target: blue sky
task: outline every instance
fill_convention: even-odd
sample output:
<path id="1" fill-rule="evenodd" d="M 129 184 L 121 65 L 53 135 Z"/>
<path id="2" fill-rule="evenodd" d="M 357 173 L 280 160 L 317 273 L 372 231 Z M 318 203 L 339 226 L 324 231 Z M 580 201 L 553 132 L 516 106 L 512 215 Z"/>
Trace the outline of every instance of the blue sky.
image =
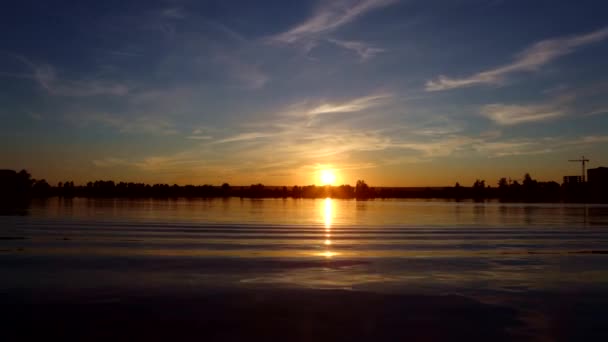
<path id="1" fill-rule="evenodd" d="M 608 8 L 602 1 L 359 0 L 309 1 L 124 1 L 22 2 L 6 5 L 0 17 L 0 168 L 28 169 L 35 177 L 55 181 L 74 180 L 77 184 L 96 179 L 173 183 L 316 184 L 320 170 L 334 169 L 338 183 L 353 183 L 364 178 L 369 184 L 412 186 L 470 184 L 478 177 L 493 185 L 499 177 L 521 178 L 525 171 L 542 180 L 559 180 L 565 174 L 578 174 L 580 166 L 566 161 L 584 155 L 591 159 L 591 166 L 608 165 Z"/>

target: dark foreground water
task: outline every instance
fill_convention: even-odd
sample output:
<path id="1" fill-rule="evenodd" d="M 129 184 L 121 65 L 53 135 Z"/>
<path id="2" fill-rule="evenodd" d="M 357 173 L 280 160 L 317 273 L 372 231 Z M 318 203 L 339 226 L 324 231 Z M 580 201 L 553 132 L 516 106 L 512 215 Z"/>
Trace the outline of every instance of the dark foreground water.
<path id="1" fill-rule="evenodd" d="M 608 338 L 608 206 L 561 204 L 520 204 L 387 200 L 368 201 L 267 199 L 255 200 L 233 198 L 225 200 L 51 200 L 33 203 L 27 216 L 0 216 L 0 301 L 4 336 L 10 340 L 58 338 L 76 340 L 248 340 L 256 339 L 291 340 L 443 340 L 447 339 L 558 340 Z"/>

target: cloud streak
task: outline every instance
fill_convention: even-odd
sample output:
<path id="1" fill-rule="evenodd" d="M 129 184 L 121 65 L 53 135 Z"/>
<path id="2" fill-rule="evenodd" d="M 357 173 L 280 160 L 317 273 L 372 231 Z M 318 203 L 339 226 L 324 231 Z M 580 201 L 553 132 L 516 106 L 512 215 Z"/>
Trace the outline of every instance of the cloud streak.
<path id="1" fill-rule="evenodd" d="M 175 19 L 183 19 L 185 16 L 183 9 L 175 7 L 176 8 L 167 8 L 161 11 L 161 16 L 166 18 Z"/>
<path id="2" fill-rule="evenodd" d="M 482 115 L 490 119 L 500 125 L 514 125 L 526 123 L 551 120 L 564 115 L 564 111 L 549 105 L 515 105 L 491 104 L 483 107 L 481 111 Z"/>
<path id="3" fill-rule="evenodd" d="M 600 107 L 602 108 L 597 108 L 590 111 L 584 114 L 584 116 L 592 116 L 604 114 L 608 114 L 608 107 Z"/>
<path id="4" fill-rule="evenodd" d="M 560 57 L 574 52 L 578 49 L 588 45 L 602 41 L 608 38 L 608 27 L 584 34 L 543 40 L 534 44 L 516 55 L 513 62 L 493 69 L 482 71 L 467 77 L 459 78 L 452 78 L 442 75 L 436 79 L 427 81 L 426 86 L 426 91 L 442 91 L 452 89 L 468 87 L 479 85 L 501 85 L 510 74 L 535 71 Z"/>
<path id="5" fill-rule="evenodd" d="M 356 53 L 360 58 L 362 62 L 366 61 L 374 57 L 378 54 L 386 51 L 385 49 L 377 48 L 369 45 L 363 42 L 357 41 L 348 41 L 333 39 L 328 39 L 328 41 L 336 45 L 345 49 L 350 50 Z"/>
<path id="6" fill-rule="evenodd" d="M 66 116 L 65 119 L 69 122 L 78 125 L 86 126 L 95 124 L 113 128 L 122 133 L 142 133 L 160 135 L 173 135 L 179 133 L 174 124 L 164 119 L 148 117 L 140 117 L 133 119 L 128 119 L 126 118 L 104 113 L 78 113 L 80 114 Z"/>
<path id="7" fill-rule="evenodd" d="M 577 105 L 593 100 L 592 95 L 596 94 L 599 90 L 588 91 L 585 89 L 573 89 L 562 93 L 550 100 L 542 103 L 520 104 L 510 104 L 496 103 L 483 106 L 480 110 L 480 114 L 500 125 L 509 126 L 534 122 L 543 122 L 553 120 L 566 115 L 576 115 L 579 117 L 598 115 L 606 112 L 608 108 L 597 105 L 589 111 L 585 112 Z"/>
<path id="8" fill-rule="evenodd" d="M 294 27 L 287 31 L 272 37 L 272 40 L 284 43 L 293 43 L 313 37 L 336 29 L 351 22 L 360 16 L 372 10 L 387 6 L 396 2 L 396 0 L 339 0 L 325 2 L 323 6 L 319 7 L 316 11 L 314 15 L 302 23 Z"/>
<path id="9" fill-rule="evenodd" d="M 341 113 L 356 112 L 379 106 L 387 103 L 392 98 L 392 94 L 381 94 L 377 95 L 372 95 L 358 98 L 348 101 L 340 103 L 324 103 L 308 111 L 307 114 L 315 116 L 325 114 Z"/>
<path id="10" fill-rule="evenodd" d="M 199 170 L 202 166 L 201 160 L 196 158 L 193 152 L 185 151 L 187 152 L 179 152 L 173 155 L 155 155 L 137 159 L 110 157 L 92 160 L 93 165 L 104 168 L 117 167 L 133 167 L 148 171 L 154 171 L 152 172 L 179 170 L 187 165 L 189 167 L 195 167 Z"/>
<path id="11" fill-rule="evenodd" d="M 81 80 L 69 80 L 61 79 L 57 77 L 55 68 L 47 64 L 37 64 L 33 63 L 27 59 L 19 56 L 14 56 L 31 69 L 31 74 L 26 77 L 34 80 L 51 95 L 73 97 L 83 97 L 104 95 L 115 96 L 123 96 L 129 94 L 130 88 L 126 85 L 121 83 L 109 82 L 95 79 Z"/>
<path id="12" fill-rule="evenodd" d="M 248 132 L 246 133 L 242 133 L 227 137 L 228 138 L 221 139 L 216 141 L 215 143 L 223 143 L 240 142 L 253 140 L 270 137 L 274 135 L 270 133 L 256 132 Z"/>

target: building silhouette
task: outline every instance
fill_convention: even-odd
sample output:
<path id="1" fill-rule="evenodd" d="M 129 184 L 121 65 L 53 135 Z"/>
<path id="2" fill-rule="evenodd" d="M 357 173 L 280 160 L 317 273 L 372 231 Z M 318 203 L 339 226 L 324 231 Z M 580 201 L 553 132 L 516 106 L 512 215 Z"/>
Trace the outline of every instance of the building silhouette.
<path id="1" fill-rule="evenodd" d="M 571 185 L 582 184 L 583 182 L 583 177 L 581 176 L 564 176 L 563 179 L 563 184 L 566 185 Z"/>
<path id="2" fill-rule="evenodd" d="M 608 201 L 608 167 L 598 167 L 591 169 L 587 170 L 587 181 L 588 195 L 589 199 L 596 202 L 607 203 Z"/>
<path id="3" fill-rule="evenodd" d="M 587 172 L 587 178 L 589 185 L 593 187 L 606 188 L 608 187 L 608 167 L 596 167 L 598 168 L 588 169 Z"/>

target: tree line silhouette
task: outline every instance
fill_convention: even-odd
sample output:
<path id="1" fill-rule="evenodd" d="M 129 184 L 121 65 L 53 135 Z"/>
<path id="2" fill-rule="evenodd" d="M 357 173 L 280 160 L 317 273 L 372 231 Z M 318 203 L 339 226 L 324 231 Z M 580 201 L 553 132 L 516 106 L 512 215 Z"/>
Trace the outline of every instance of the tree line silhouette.
<path id="1" fill-rule="evenodd" d="M 239 197 L 246 198 L 341 198 L 345 199 L 424 198 L 469 199 L 479 200 L 492 199 L 517 202 L 545 202 L 578 201 L 608 202 L 608 191 L 591 187 L 585 183 L 561 185 L 554 181 L 542 182 L 533 179 L 529 174 L 525 174 L 522 182 L 501 177 L 495 186 L 487 185 L 485 180 L 477 180 L 470 186 L 461 186 L 458 182 L 452 187 L 377 187 L 371 187 L 363 180 L 358 180 L 355 186 L 348 185 L 332 186 L 266 186 L 262 184 L 253 184 L 249 186 L 232 186 L 225 182 L 222 186 L 206 185 L 191 185 L 147 184 L 143 183 L 106 181 L 100 180 L 82 185 L 75 185 L 73 181 L 60 182 L 53 186 L 43 179 L 33 179 L 27 171 L 0 170 L 0 205 L 7 206 L 26 202 L 32 198 L 40 198 L 57 196 L 67 198 L 79 197 L 168 198 L 180 197 L 195 198 Z"/>

